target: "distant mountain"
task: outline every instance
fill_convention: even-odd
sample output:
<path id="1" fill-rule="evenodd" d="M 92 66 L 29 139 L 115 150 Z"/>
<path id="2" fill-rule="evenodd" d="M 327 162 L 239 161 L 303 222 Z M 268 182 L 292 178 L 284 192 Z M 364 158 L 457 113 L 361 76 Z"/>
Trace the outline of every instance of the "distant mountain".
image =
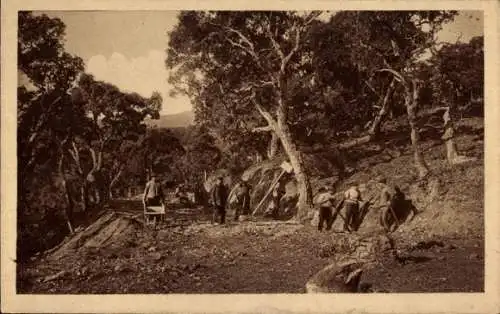
<path id="1" fill-rule="evenodd" d="M 194 123 L 194 113 L 191 111 L 185 111 L 180 113 L 167 115 L 161 115 L 159 119 L 155 120 L 149 119 L 145 121 L 148 126 L 155 126 L 159 128 L 173 128 L 186 127 Z"/>

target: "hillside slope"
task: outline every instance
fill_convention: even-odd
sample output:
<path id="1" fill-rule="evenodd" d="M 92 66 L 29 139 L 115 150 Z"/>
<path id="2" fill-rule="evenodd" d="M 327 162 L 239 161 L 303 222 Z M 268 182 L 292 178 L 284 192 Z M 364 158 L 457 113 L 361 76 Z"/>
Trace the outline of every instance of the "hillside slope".
<path id="1" fill-rule="evenodd" d="M 331 262 L 363 251 L 363 245 L 381 233 L 376 209 L 371 209 L 357 233 L 341 233 L 341 218 L 336 222 L 332 231 L 319 233 L 314 226 L 285 222 L 258 221 L 232 222 L 233 212 L 229 211 L 226 226 L 212 225 L 210 208 L 168 209 L 167 222 L 155 230 L 144 228 L 119 214 L 104 216 L 105 224 L 101 229 L 91 227 L 64 243 L 53 253 L 42 255 L 25 264 L 18 264 L 18 293 L 293 293 L 302 293 L 307 280 L 315 273 Z M 404 224 L 392 234 L 399 258 L 383 261 L 381 266 L 366 270 L 361 282 L 371 285 L 374 292 L 484 292 L 484 213 L 483 120 L 477 118 L 463 119 L 457 126 L 457 144 L 462 153 L 476 157 L 477 161 L 452 167 L 446 165 L 444 148 L 440 140 L 428 138 L 422 144 L 432 175 L 426 180 L 418 181 L 412 165 L 412 155 L 404 144 L 399 147 L 401 154 L 386 159 L 386 151 L 360 159 L 353 175 L 338 186 L 345 187 L 354 181 L 366 185 L 365 197 L 374 191 L 370 180 L 383 173 L 391 182 L 399 183 L 420 212 L 414 220 Z M 313 178 L 315 188 L 331 178 L 320 180 Z M 141 216 L 139 207 L 135 219 Z"/>

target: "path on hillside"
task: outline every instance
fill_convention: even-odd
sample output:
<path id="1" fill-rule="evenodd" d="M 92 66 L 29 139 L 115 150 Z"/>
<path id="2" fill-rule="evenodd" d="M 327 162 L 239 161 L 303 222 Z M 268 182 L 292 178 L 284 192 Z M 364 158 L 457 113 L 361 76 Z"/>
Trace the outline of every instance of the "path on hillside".
<path id="1" fill-rule="evenodd" d="M 305 283 L 312 275 L 331 262 L 331 256 L 322 255 L 322 247 L 341 235 L 333 233 L 319 233 L 313 227 L 287 223 L 246 222 L 240 223 L 232 222 L 229 214 L 227 226 L 216 226 L 209 224 L 210 212 L 199 209 L 169 209 L 166 223 L 156 230 L 141 227 L 136 229 L 136 233 L 118 246 L 81 250 L 58 260 L 37 260 L 30 264 L 19 267 L 18 289 L 20 293 L 266 293 L 303 293 Z M 408 262 L 405 266 L 392 261 L 379 268 L 367 272 L 362 278 L 363 282 L 371 283 L 376 291 L 405 292 L 455 291 L 459 292 L 482 291 L 484 255 L 480 242 L 446 239 L 446 246 L 436 246 L 411 252 L 413 256 L 423 257 L 419 262 Z M 54 280 L 49 277 L 65 272 Z"/>

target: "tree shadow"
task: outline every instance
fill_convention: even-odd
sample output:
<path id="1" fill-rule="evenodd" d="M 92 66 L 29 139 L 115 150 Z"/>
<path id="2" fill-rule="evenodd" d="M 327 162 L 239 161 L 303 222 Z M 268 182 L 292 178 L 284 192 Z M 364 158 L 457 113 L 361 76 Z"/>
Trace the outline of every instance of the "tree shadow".
<path id="1" fill-rule="evenodd" d="M 396 231 L 399 227 L 407 221 L 410 214 L 414 214 L 411 219 L 412 221 L 419 212 L 411 199 L 405 199 L 398 207 L 394 209 L 394 213 L 396 216 L 397 221 L 394 221 L 393 215 L 389 215 L 390 219 L 389 224 L 389 230 L 392 232 Z"/>
<path id="2" fill-rule="evenodd" d="M 419 250 L 428 250 L 436 246 L 439 247 L 443 247 L 445 246 L 443 242 L 434 240 L 429 240 L 431 241 L 421 241 L 419 242 L 415 245 L 410 248 L 410 251 Z"/>
<path id="3" fill-rule="evenodd" d="M 359 207 L 358 212 L 355 216 L 355 218 L 352 226 L 350 227 L 355 231 L 359 230 L 360 227 L 368 213 L 370 209 L 371 205 L 373 205 L 374 204 L 370 202 L 366 202 L 361 206 Z"/>
<path id="4" fill-rule="evenodd" d="M 411 219 L 413 220 L 416 215 L 418 214 L 418 210 L 410 199 L 405 199 L 402 203 L 398 208 L 394 210 L 398 223 L 394 220 L 394 216 L 392 215 L 389 216 L 389 230 L 392 232 L 396 231 L 400 225 L 407 221 L 408 217 L 413 213 L 413 217 Z M 354 225 L 350 227 L 355 231 L 359 230 L 365 219 L 370 210 L 375 203 L 368 201 L 359 208 L 354 220 Z M 380 225 L 384 226 L 381 220 Z"/>
<path id="5" fill-rule="evenodd" d="M 280 208 L 278 216 L 277 215 L 276 220 L 279 220 L 284 221 L 292 219 L 296 214 L 297 213 L 297 209 L 298 195 L 297 196 L 289 197 L 280 201 Z"/>
<path id="6" fill-rule="evenodd" d="M 398 263 L 403 264 L 413 263 L 416 264 L 427 262 L 431 260 L 432 260 L 432 258 L 427 256 L 405 255 L 407 256 L 396 256 L 396 259 Z"/>

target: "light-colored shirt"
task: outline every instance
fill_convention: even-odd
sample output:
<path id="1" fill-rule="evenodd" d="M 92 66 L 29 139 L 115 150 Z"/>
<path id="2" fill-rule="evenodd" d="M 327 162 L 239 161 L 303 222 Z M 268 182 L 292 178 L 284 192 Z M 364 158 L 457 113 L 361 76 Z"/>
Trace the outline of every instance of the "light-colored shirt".
<path id="1" fill-rule="evenodd" d="M 332 201 L 333 196 L 331 192 L 321 192 L 317 197 L 316 202 L 318 206 L 323 207 L 327 207 L 332 206 Z"/>
<path id="2" fill-rule="evenodd" d="M 385 186 L 381 192 L 380 195 L 380 200 L 379 198 L 380 205 L 386 205 L 393 200 L 398 201 L 402 199 L 400 198 L 404 198 L 404 194 L 400 193 L 402 192 L 397 192 L 395 187 L 393 186 Z"/>
<path id="3" fill-rule="evenodd" d="M 384 187 L 380 194 L 380 200 L 379 198 L 380 205 L 386 205 L 391 199 L 395 193 L 394 189 L 393 189 L 388 186 Z"/>
<path id="4" fill-rule="evenodd" d="M 349 201 L 356 202 L 360 200 L 360 193 L 357 187 L 352 187 L 348 189 L 344 194 L 345 199 Z"/>
<path id="5" fill-rule="evenodd" d="M 149 181 L 146 185 L 144 193 L 146 199 L 147 198 L 154 198 L 160 195 L 160 188 L 159 184 L 155 181 Z"/>

